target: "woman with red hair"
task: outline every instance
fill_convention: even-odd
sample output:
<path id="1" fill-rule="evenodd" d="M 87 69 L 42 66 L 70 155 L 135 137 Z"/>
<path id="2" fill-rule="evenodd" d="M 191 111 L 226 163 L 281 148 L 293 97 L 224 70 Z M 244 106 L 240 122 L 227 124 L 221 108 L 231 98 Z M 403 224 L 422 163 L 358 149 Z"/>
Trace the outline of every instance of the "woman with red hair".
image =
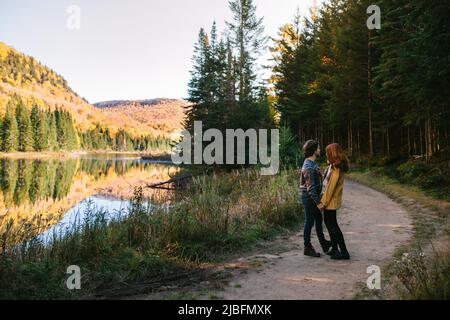
<path id="1" fill-rule="evenodd" d="M 342 199 L 345 175 L 349 170 L 349 162 L 340 145 L 335 143 L 327 146 L 326 151 L 327 159 L 329 165 L 325 172 L 321 200 L 319 205 L 319 209 L 324 210 L 324 220 L 332 242 L 332 249 L 329 254 L 333 260 L 349 260 L 350 258 L 345 242 L 344 237 L 337 221 L 337 211 L 342 207 Z"/>

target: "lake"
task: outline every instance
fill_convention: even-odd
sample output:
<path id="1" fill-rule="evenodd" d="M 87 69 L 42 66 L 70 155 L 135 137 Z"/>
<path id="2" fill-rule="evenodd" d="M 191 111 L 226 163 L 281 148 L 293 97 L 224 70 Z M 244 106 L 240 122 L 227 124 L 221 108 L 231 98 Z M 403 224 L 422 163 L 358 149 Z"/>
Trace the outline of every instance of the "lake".
<path id="1" fill-rule="evenodd" d="M 167 180 L 178 171 L 177 167 L 165 162 L 160 162 L 142 159 L 138 156 L 125 154 L 90 154 L 64 159 L 0 159 L 0 239 L 5 238 L 11 239 L 11 234 L 22 234 L 24 238 L 37 235 L 48 235 L 56 231 L 58 232 L 72 223 L 77 219 L 82 219 L 87 206 L 108 212 L 109 216 L 126 213 L 134 195 L 135 187 L 142 186 Z M 163 199 L 168 191 L 145 188 L 143 194 L 157 204 L 158 199 Z M 14 238 L 22 239 L 21 235 Z"/>

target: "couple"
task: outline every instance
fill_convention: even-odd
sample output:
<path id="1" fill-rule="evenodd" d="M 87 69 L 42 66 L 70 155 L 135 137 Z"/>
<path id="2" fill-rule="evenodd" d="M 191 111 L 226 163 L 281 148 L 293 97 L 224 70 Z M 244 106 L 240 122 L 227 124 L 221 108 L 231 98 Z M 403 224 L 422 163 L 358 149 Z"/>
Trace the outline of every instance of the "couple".
<path id="1" fill-rule="evenodd" d="M 320 169 L 315 160 L 320 156 L 321 151 L 318 141 L 310 140 L 304 145 L 305 161 L 301 171 L 301 196 L 304 207 L 305 214 L 304 237 L 304 255 L 314 257 L 321 257 L 320 253 L 316 252 L 311 243 L 311 231 L 314 225 L 315 225 L 317 235 L 323 250 L 326 254 L 330 255 L 332 260 L 349 260 L 350 256 L 346 247 L 343 235 L 338 225 L 336 216 L 337 210 L 341 207 L 345 172 L 346 174 L 349 169 L 349 162 L 342 149 L 338 144 L 331 144 L 326 148 L 326 152 L 328 167 L 322 177 Z M 331 239 L 331 241 L 326 240 L 323 233 L 322 222 L 322 212 L 323 210 L 324 220 Z"/>

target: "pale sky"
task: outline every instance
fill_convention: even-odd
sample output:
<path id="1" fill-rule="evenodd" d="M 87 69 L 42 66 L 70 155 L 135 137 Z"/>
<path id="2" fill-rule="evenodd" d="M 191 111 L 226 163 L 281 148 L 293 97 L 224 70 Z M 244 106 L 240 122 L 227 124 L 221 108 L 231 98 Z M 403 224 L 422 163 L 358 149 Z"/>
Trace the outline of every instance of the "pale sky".
<path id="1" fill-rule="evenodd" d="M 93 103 L 106 100 L 123 99 L 143 99 L 160 97 L 173 98 L 186 98 L 194 44 L 197 40 L 199 28 L 204 27 L 209 31 L 213 21 L 217 22 L 219 30 L 223 31 L 225 26 L 224 21 L 230 19 L 228 0 L 38 0 L 0 0 L 0 40 L 22 52 L 34 57 L 63 76 L 77 93 Z M 258 8 L 258 16 L 263 17 L 267 35 L 275 36 L 280 26 L 292 20 L 298 7 L 303 15 L 309 15 L 309 8 L 314 0 L 255 0 Z M 67 27 L 68 14 L 67 9 L 73 4 L 81 9 L 81 25 L 79 30 L 72 30 Z"/>

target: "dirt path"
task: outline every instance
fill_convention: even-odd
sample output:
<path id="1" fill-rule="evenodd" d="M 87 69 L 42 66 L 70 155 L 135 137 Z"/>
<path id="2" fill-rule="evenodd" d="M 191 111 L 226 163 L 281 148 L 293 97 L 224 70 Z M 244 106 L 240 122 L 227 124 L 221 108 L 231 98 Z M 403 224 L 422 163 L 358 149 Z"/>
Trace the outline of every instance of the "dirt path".
<path id="1" fill-rule="evenodd" d="M 274 299 L 278 300 L 305 299 L 350 299 L 365 285 L 368 277 L 367 268 L 373 264 L 382 267 L 392 261 L 394 250 L 410 239 L 412 232 L 411 221 L 407 212 L 398 204 L 379 192 L 352 181 L 346 181 L 346 186 L 344 198 L 344 206 L 339 212 L 339 219 L 352 259 L 348 261 L 331 261 L 328 256 L 316 259 L 303 256 L 302 232 L 284 239 L 278 239 L 267 246 L 263 246 L 250 257 L 241 258 L 225 267 L 232 270 L 233 276 L 223 290 L 217 291 L 217 297 L 225 299 Z M 318 241 L 313 235 L 313 244 L 319 249 Z M 278 245 L 279 252 L 275 249 Z"/>

